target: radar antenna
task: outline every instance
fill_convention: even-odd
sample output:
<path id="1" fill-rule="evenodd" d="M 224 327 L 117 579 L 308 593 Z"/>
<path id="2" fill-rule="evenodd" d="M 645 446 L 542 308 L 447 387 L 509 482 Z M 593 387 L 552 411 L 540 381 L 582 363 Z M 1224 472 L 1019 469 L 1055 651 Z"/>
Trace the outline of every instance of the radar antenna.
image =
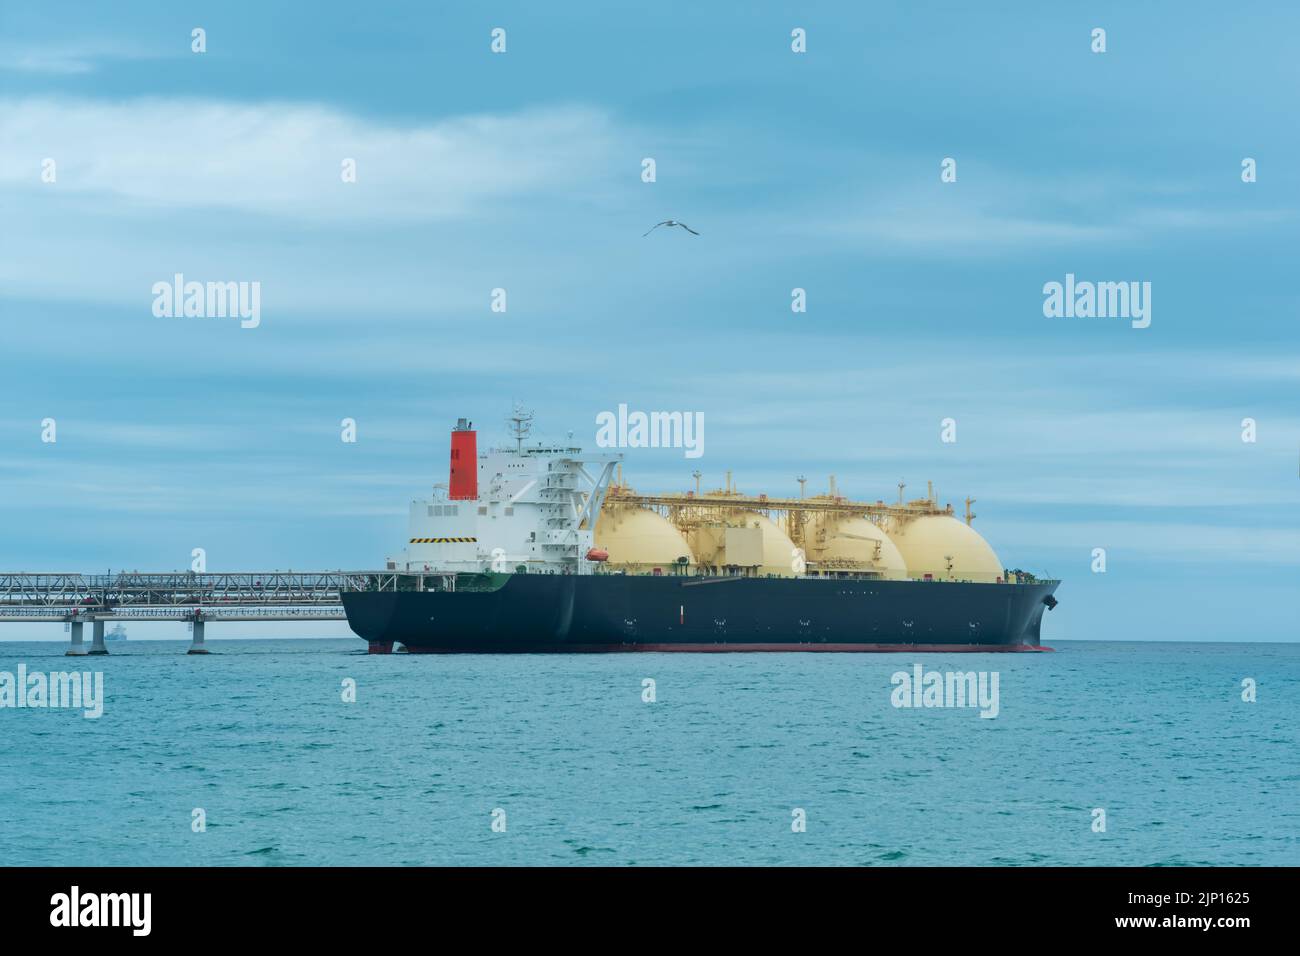
<path id="1" fill-rule="evenodd" d="M 511 415 L 506 419 L 511 435 L 516 439 L 517 451 L 522 451 L 522 444 L 531 432 L 533 424 L 533 412 L 524 408 L 521 403 L 515 402 Z"/>

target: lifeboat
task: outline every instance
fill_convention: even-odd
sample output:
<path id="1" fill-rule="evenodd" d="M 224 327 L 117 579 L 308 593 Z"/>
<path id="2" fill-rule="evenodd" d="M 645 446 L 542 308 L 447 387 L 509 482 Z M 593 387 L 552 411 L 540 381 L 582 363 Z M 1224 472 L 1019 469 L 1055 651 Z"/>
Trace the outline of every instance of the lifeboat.
<path id="1" fill-rule="evenodd" d="M 603 548 L 593 547 L 586 553 L 586 559 L 590 561 L 601 562 L 606 562 L 609 558 L 609 552 Z"/>

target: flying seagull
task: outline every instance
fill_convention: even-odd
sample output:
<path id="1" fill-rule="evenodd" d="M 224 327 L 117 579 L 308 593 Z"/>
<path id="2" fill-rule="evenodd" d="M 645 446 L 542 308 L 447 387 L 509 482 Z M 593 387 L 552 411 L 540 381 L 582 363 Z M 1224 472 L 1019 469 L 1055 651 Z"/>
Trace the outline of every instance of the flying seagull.
<path id="1" fill-rule="evenodd" d="M 643 238 L 647 236 L 656 229 L 662 226 L 666 226 L 670 227 L 679 226 L 694 235 L 701 235 L 684 223 L 669 219 L 659 223 L 643 234 Z"/>

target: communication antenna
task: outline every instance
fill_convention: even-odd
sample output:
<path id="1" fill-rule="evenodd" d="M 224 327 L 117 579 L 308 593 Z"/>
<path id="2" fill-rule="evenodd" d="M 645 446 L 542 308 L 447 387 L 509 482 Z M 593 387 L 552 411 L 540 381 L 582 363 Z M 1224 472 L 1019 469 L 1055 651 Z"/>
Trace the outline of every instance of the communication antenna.
<path id="1" fill-rule="evenodd" d="M 515 402 L 512 413 L 507 419 L 507 424 L 511 434 L 516 439 L 517 451 L 522 451 L 522 443 L 531 433 L 534 417 L 533 412 L 524 408 L 521 403 Z"/>
<path id="2" fill-rule="evenodd" d="M 796 479 L 800 486 L 800 500 L 804 499 L 805 493 L 806 478 L 804 475 L 800 475 Z"/>
<path id="3" fill-rule="evenodd" d="M 906 486 L 904 481 L 900 481 L 898 484 L 899 494 L 899 504 L 902 505 L 904 504 L 904 490 Z"/>
<path id="4" fill-rule="evenodd" d="M 972 520 L 976 515 L 971 510 L 971 505 L 975 503 L 975 499 L 968 496 L 965 501 L 966 507 L 965 519 L 968 526 L 972 524 Z"/>
<path id="5" fill-rule="evenodd" d="M 703 473 L 698 470 L 696 470 L 691 473 L 695 480 L 695 493 L 697 497 L 700 495 L 700 481 Z"/>

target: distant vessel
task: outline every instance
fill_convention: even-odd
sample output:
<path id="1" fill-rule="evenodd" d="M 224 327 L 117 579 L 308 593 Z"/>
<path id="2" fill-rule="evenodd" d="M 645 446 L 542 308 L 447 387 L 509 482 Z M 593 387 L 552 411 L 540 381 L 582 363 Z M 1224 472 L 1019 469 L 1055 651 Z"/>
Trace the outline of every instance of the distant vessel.
<path id="1" fill-rule="evenodd" d="M 478 454 L 476 433 L 464 418 L 452 432 L 449 484 L 410 504 L 408 546 L 360 588 L 341 593 L 350 627 L 377 653 L 389 653 L 397 642 L 412 653 L 642 651 L 900 651 L 914 649 L 989 651 L 1039 651 L 1041 615 L 1056 605 L 1057 581 L 1005 569 L 988 543 L 970 526 L 972 499 L 967 499 L 965 523 L 937 503 L 931 486 L 926 497 L 905 502 L 901 483 L 898 504 L 855 502 L 839 495 L 832 476 L 828 494 L 781 499 L 741 494 L 731 482 L 719 490 L 692 492 L 640 495 L 621 481 L 621 453 L 586 453 L 570 444 L 525 443 L 532 416 L 515 411 L 515 445 Z"/>
<path id="2" fill-rule="evenodd" d="M 115 624 L 113 628 L 107 631 L 104 636 L 104 641 L 123 641 L 128 639 L 127 632 L 123 625 L 120 622 Z"/>

